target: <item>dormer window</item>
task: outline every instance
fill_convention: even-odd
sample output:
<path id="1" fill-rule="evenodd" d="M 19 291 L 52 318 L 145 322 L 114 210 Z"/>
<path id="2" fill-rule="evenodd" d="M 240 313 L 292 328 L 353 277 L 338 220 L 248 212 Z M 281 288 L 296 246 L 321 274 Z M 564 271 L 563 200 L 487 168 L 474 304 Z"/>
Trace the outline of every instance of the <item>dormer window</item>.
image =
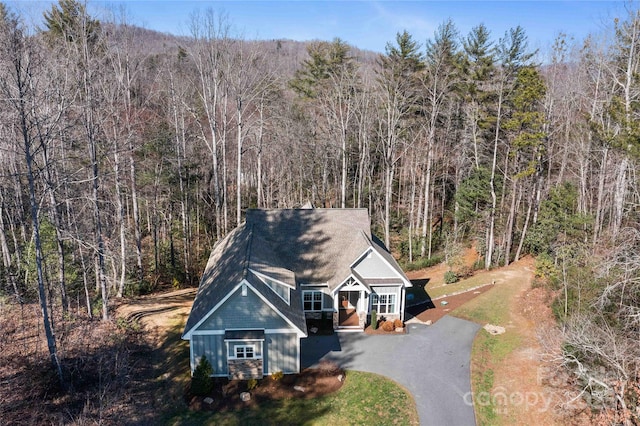
<path id="1" fill-rule="evenodd" d="M 308 291 L 303 291 L 303 307 L 304 311 L 321 311 L 323 308 L 323 292 L 314 290 L 310 290 Z"/>

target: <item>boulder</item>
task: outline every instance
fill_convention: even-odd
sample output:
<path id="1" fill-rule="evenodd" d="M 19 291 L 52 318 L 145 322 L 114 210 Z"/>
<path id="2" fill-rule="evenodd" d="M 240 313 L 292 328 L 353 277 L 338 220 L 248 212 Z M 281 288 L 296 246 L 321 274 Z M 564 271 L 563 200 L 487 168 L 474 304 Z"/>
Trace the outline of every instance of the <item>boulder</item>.
<path id="1" fill-rule="evenodd" d="M 505 328 L 500 326 L 490 324 L 486 324 L 483 328 L 488 332 L 493 335 L 499 335 L 505 333 Z"/>

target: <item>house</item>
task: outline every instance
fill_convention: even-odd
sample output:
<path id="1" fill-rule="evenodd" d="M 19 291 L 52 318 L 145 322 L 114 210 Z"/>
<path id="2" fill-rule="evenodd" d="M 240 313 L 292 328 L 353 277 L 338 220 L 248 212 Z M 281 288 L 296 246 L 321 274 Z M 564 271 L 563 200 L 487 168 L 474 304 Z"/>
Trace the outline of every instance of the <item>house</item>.
<path id="1" fill-rule="evenodd" d="M 182 337 L 190 342 L 190 356 L 192 373 L 202 356 L 206 356 L 213 366 L 215 376 L 244 379 L 260 377 L 278 372 L 295 373 L 300 372 L 300 341 L 307 336 L 306 320 L 324 318 L 332 321 L 335 330 L 362 331 L 374 310 L 388 319 L 404 319 L 405 288 L 412 285 L 381 241 L 371 234 L 370 218 L 366 209 L 279 209 L 275 210 L 248 210 L 244 223 L 215 245 L 206 267 Z"/>

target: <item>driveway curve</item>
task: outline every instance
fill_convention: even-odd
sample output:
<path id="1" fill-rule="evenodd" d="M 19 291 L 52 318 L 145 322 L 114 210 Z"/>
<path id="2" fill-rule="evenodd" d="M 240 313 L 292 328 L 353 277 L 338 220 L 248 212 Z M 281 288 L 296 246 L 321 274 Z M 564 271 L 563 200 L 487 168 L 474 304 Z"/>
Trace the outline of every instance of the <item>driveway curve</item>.
<path id="1" fill-rule="evenodd" d="M 472 342 L 481 325 L 450 316 L 446 316 L 431 326 L 414 323 L 408 324 L 407 334 L 389 335 L 370 335 L 363 333 L 339 333 L 329 336 L 311 336 L 302 340 L 301 359 L 303 368 L 316 366 L 320 361 L 332 361 L 346 369 L 376 373 L 390 378 L 404 386 L 414 396 L 421 425 L 454 425 L 458 426 L 475 425 L 474 407 L 470 404 L 470 359 Z"/>

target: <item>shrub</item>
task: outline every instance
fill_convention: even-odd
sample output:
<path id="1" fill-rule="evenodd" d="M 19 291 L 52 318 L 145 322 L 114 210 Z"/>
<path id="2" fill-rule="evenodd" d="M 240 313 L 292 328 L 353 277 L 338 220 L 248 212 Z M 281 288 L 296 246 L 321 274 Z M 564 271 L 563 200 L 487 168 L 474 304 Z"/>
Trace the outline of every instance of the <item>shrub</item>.
<path id="1" fill-rule="evenodd" d="M 274 372 L 271 376 L 272 380 L 277 381 L 281 380 L 283 378 L 284 374 L 282 371 L 276 371 L 278 372 Z"/>
<path id="2" fill-rule="evenodd" d="M 374 330 L 376 330 L 378 326 L 377 312 L 376 310 L 372 310 L 371 315 L 371 328 Z"/>
<path id="3" fill-rule="evenodd" d="M 473 270 L 481 270 L 485 268 L 485 261 L 484 257 L 481 257 L 481 258 L 475 261 L 473 265 Z"/>
<path id="4" fill-rule="evenodd" d="M 394 323 L 394 327 L 397 328 L 403 328 L 403 324 L 401 320 L 399 319 L 395 319 Z"/>
<path id="5" fill-rule="evenodd" d="M 444 278 L 445 284 L 451 284 L 456 282 L 459 280 L 458 277 L 455 272 L 451 271 L 447 271 L 446 273 L 445 271 Z"/>
<path id="6" fill-rule="evenodd" d="M 559 289 L 561 281 L 561 272 L 555 264 L 554 259 L 549 255 L 545 253 L 536 256 L 535 267 L 535 280 L 538 281 L 537 285 L 546 284 L 552 289 Z"/>
<path id="7" fill-rule="evenodd" d="M 213 367 L 207 359 L 206 356 L 202 356 L 199 361 L 199 362 L 194 371 L 191 383 L 191 391 L 194 395 L 203 396 L 210 394 L 213 389 L 213 383 L 210 377 L 213 373 Z"/>
<path id="8" fill-rule="evenodd" d="M 394 323 L 391 321 L 385 321 L 382 327 L 383 330 L 389 332 L 394 331 Z"/>
<path id="9" fill-rule="evenodd" d="M 250 379 L 249 379 L 247 383 L 247 390 L 251 391 L 251 390 L 255 389 L 258 385 L 258 380 L 254 378 Z"/>
<path id="10" fill-rule="evenodd" d="M 416 260 L 412 263 L 406 263 L 402 265 L 403 269 L 406 271 L 411 271 L 418 270 L 431 267 L 437 265 L 443 261 L 443 257 L 437 255 L 430 258 L 420 258 Z"/>
<path id="11" fill-rule="evenodd" d="M 461 266 L 455 273 L 459 279 L 462 279 L 470 277 L 473 275 L 474 270 L 472 266 Z"/>

